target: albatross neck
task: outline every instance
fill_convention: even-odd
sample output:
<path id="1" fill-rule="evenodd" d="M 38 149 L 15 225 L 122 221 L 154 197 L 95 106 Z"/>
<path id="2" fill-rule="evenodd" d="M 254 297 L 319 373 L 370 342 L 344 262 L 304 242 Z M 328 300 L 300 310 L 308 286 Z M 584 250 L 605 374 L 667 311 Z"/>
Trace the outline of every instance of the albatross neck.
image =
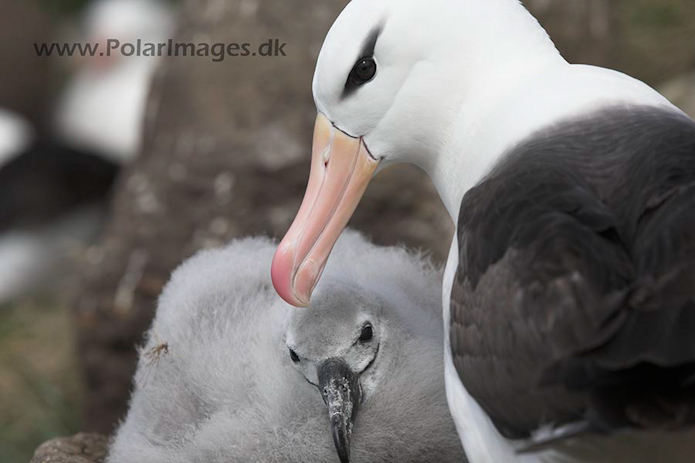
<path id="1" fill-rule="evenodd" d="M 607 107 L 651 106 L 679 112 L 668 100 L 644 83 L 617 71 L 586 65 L 571 65 L 561 60 L 552 60 L 518 69 L 508 77 L 499 77 L 510 80 L 503 85 L 483 87 L 472 93 L 476 96 L 463 102 L 450 124 L 446 139 L 421 167 L 429 174 L 452 219 L 456 224 L 462 199 L 466 192 L 480 182 L 506 153 L 535 134 L 559 122 L 579 117 L 584 118 Z"/>
<path id="2" fill-rule="evenodd" d="M 560 74 L 571 66 L 557 55 L 546 60 L 533 63 L 510 63 L 509 68 L 497 70 L 497 75 L 490 75 L 469 93 L 470 97 L 464 100 L 450 122 L 445 141 L 437 145 L 438 152 L 428 156 L 422 168 L 428 173 L 452 219 L 456 222 L 463 197 L 468 190 L 478 184 L 507 151 L 534 131 L 551 122 L 554 114 L 564 111 L 560 108 L 550 111 L 549 106 L 556 106 L 543 93 L 543 89 L 536 84 L 540 81 L 547 81 L 549 75 Z"/>
<path id="3" fill-rule="evenodd" d="M 517 141 L 520 134 L 517 126 L 537 126 L 543 122 L 544 115 L 517 102 L 536 81 L 544 79 L 546 75 L 569 67 L 542 26 L 517 0 L 439 0 L 444 3 L 438 6 L 448 14 L 436 19 L 442 24 L 431 33 L 438 46 L 432 48 L 428 61 L 438 66 L 439 75 L 443 75 L 436 88 L 428 87 L 430 107 L 424 108 L 422 120 L 430 121 L 421 138 L 428 141 L 420 153 L 412 152 L 407 160 L 415 163 L 430 175 L 452 219 L 456 221 L 462 196 L 479 181 L 507 148 Z"/>

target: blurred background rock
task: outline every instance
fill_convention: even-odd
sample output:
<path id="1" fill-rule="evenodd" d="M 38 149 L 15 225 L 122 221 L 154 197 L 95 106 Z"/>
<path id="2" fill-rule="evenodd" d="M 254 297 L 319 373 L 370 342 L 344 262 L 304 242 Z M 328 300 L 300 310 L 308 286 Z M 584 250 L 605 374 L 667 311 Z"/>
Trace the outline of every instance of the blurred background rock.
<path id="1" fill-rule="evenodd" d="M 181 0 L 167 3 L 178 19 L 174 38 L 184 42 L 261 42 L 275 37 L 286 44 L 287 57 L 229 58 L 219 64 L 205 57 L 165 57 L 155 75 L 147 107 L 141 111 L 144 134 L 138 156 L 121 158 L 116 164 L 120 175 L 113 193 L 100 203 L 106 221 L 95 239 L 80 239 L 51 263 L 50 276 L 0 306 L 0 463 L 28 461 L 37 445 L 53 437 L 84 431 L 110 432 L 125 411 L 135 359 L 135 349 L 149 323 L 159 291 L 176 264 L 202 247 L 218 245 L 233 237 L 261 233 L 280 237 L 299 205 L 307 177 L 314 108 L 311 93 L 311 74 L 324 34 L 346 1 Z M 604 65 L 622 70 L 660 88 L 678 104 L 695 116 L 695 3 L 691 0 L 526 0 L 527 6 L 538 16 L 569 61 Z M 37 58 L 32 44 L 81 37 L 85 0 L 0 0 L 0 108 L 25 117 L 38 133 L 55 135 L 57 109 L 78 80 L 79 64 L 67 58 Z M 445 259 L 451 227 L 430 183 L 414 168 L 398 167 L 382 173 L 383 180 L 372 184 L 352 223 L 381 243 L 401 243 L 430 249 L 436 261 Z M 119 122 L 104 122 L 97 127 L 120 134 Z M 103 104 L 104 116 L 117 114 L 118 102 Z M 53 450 L 44 448 L 42 455 L 54 455 Z"/>

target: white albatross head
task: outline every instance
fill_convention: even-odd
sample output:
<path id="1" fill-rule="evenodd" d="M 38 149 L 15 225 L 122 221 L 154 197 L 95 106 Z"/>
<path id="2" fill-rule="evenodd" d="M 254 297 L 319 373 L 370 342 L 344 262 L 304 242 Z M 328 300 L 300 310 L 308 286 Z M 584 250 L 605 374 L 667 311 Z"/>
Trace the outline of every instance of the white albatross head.
<path id="1" fill-rule="evenodd" d="M 552 42 L 536 20 L 515 0 L 353 0 L 344 10 L 329 31 L 319 56 L 314 77 L 313 91 L 318 113 L 315 127 L 311 173 L 304 201 L 293 224 L 278 249 L 272 269 L 273 282 L 280 296 L 294 306 L 306 306 L 336 240 L 356 207 L 370 180 L 379 167 L 394 162 L 414 163 L 430 174 L 447 167 L 451 153 L 450 143 L 454 131 L 474 130 L 476 115 L 486 103 L 489 93 L 514 85 L 516 75 L 561 60 Z"/>

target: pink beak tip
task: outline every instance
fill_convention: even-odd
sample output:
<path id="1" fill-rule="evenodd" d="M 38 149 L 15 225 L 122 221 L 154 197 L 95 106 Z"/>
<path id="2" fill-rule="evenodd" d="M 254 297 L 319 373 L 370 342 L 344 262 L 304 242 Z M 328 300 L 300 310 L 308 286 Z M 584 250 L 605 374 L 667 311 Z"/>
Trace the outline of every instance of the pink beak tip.
<path id="1" fill-rule="evenodd" d="M 301 297 L 301 295 L 297 294 L 292 284 L 294 271 L 293 266 L 293 253 L 288 251 L 287 249 L 283 249 L 281 245 L 276 252 L 273 259 L 271 267 L 271 280 L 276 291 L 281 298 L 289 304 L 298 307 L 304 307 L 308 306 L 308 298 Z"/>

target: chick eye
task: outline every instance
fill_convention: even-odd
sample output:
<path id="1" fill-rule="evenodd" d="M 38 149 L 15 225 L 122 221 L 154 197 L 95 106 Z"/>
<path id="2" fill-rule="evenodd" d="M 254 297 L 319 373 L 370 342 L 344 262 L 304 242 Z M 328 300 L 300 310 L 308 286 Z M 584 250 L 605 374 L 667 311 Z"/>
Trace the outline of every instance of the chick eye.
<path id="1" fill-rule="evenodd" d="M 373 328 L 371 325 L 367 325 L 362 328 L 362 330 L 359 339 L 360 343 L 365 343 L 373 339 Z"/>
<path id="2" fill-rule="evenodd" d="M 291 349 L 289 349 L 290 359 L 291 357 L 292 362 L 297 363 L 300 361 L 299 357 L 295 351 Z"/>
<path id="3" fill-rule="evenodd" d="M 348 78 L 348 85 L 354 86 L 358 86 L 368 82 L 373 79 L 376 73 L 377 67 L 375 60 L 371 57 L 359 59 L 354 66 L 351 71 Z"/>

